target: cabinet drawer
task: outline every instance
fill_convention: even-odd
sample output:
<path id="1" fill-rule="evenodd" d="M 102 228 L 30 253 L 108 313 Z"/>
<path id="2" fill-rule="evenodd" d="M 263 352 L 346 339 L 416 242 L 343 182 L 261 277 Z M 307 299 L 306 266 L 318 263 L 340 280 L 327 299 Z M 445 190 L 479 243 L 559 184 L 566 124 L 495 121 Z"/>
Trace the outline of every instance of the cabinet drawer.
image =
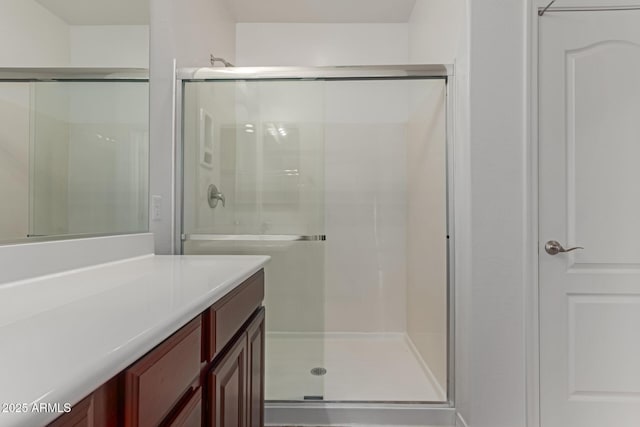
<path id="1" fill-rule="evenodd" d="M 171 410 L 199 376 L 201 355 L 201 317 L 199 316 L 158 346 L 125 371 L 125 387 L 124 406 L 125 426 L 137 426 L 141 427 L 158 425 Z"/>
<path id="2" fill-rule="evenodd" d="M 236 333 L 240 330 L 243 325 L 262 304 L 264 297 L 264 271 L 261 270 L 248 279 L 237 289 L 224 297 L 210 309 L 207 316 L 208 329 L 207 360 L 212 361 L 231 340 Z"/>
<path id="3" fill-rule="evenodd" d="M 202 388 L 198 388 L 187 401 L 179 411 L 172 419 L 172 420 L 165 425 L 168 427 L 200 427 L 202 424 Z"/>

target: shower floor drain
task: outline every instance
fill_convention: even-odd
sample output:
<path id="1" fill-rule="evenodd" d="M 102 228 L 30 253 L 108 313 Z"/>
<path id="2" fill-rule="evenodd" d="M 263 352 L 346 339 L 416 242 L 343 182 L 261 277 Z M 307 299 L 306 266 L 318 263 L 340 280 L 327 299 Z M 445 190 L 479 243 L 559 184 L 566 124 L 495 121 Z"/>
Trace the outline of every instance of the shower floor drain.
<path id="1" fill-rule="evenodd" d="M 326 374 L 327 372 L 328 371 L 324 368 L 320 367 L 317 367 L 310 370 L 311 374 L 315 376 L 322 376 Z"/>

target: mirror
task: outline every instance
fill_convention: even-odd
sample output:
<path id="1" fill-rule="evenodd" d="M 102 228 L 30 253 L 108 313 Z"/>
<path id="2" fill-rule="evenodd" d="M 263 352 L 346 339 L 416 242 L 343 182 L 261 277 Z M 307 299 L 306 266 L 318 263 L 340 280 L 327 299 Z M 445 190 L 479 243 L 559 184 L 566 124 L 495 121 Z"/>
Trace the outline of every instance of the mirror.
<path id="1" fill-rule="evenodd" d="M 51 236 L 74 236 L 139 232 L 148 231 L 148 128 L 149 106 L 148 68 L 149 58 L 149 0 L 0 0 L 0 26 L 9 37 L 0 37 L 0 201 L 0 242 L 11 242 Z"/>

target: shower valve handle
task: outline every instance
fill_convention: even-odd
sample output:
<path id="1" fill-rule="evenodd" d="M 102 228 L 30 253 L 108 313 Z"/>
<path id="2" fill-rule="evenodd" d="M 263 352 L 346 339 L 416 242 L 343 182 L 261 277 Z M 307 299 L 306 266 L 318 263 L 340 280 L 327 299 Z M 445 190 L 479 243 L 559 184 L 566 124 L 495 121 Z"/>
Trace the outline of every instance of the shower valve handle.
<path id="1" fill-rule="evenodd" d="M 208 188 L 207 193 L 207 198 L 209 206 L 213 208 L 217 207 L 218 201 L 222 202 L 222 206 L 225 207 L 226 200 L 224 194 L 218 191 L 218 188 L 214 184 L 210 184 Z"/>

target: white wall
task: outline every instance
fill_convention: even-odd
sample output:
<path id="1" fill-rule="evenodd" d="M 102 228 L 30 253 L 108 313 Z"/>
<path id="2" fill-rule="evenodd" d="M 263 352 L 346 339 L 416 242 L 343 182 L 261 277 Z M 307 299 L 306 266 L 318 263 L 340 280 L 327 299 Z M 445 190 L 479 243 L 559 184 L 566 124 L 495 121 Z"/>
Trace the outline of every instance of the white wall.
<path id="1" fill-rule="evenodd" d="M 74 25 L 69 27 L 70 45 L 70 59 L 69 66 L 74 67 L 89 67 L 148 68 L 149 60 L 149 25 L 104 25 L 96 26 Z"/>
<path id="2" fill-rule="evenodd" d="M 470 1 L 470 139 L 472 214 L 471 222 L 472 238 L 471 243 L 473 282 L 469 297 L 467 343 L 470 354 L 468 380 L 470 401 L 465 417 L 473 427 L 520 427 L 525 425 L 526 414 L 525 353 L 525 279 L 525 237 L 527 212 L 525 179 L 527 168 L 526 108 L 527 70 L 527 24 L 525 11 L 527 0 L 512 1 L 489 0 L 481 2 Z"/>
<path id="3" fill-rule="evenodd" d="M 287 23 L 240 23 L 236 25 L 237 54 L 237 65 L 246 66 L 319 66 L 342 65 L 372 65 L 405 64 L 408 60 L 408 24 L 309 24 Z"/>
<path id="4" fill-rule="evenodd" d="M 173 1 L 172 13 L 174 26 L 173 31 L 177 48 L 176 56 L 179 67 L 210 66 L 209 56 L 212 52 L 216 57 L 222 57 L 234 64 L 235 58 L 235 21 L 224 0 L 189 0 L 187 1 Z"/>
<path id="5" fill-rule="evenodd" d="M 69 41 L 69 29 L 66 23 L 33 0 L 1 0 L 0 5 L 0 62 L 0 67 L 62 67 L 68 65 L 70 56 Z"/>
<path id="6" fill-rule="evenodd" d="M 464 35 L 465 23 L 464 19 L 465 5 L 464 0 L 417 0 L 409 20 L 409 58 L 411 63 L 418 64 L 453 64 L 459 52 L 460 44 Z"/>
<path id="7" fill-rule="evenodd" d="M 454 123 L 452 127 L 455 143 L 453 155 L 454 185 L 453 203 L 455 207 L 454 231 L 455 235 L 454 249 L 455 279 L 455 394 L 454 398 L 457 412 L 457 423 L 463 425 L 470 413 L 471 387 L 470 361 L 471 357 L 470 333 L 471 327 L 471 299 L 472 287 L 471 219 L 472 215 L 471 198 L 471 177 L 469 111 L 469 0 L 462 0 L 466 4 L 460 18 L 464 24 L 455 61 L 455 80 L 453 86 L 454 96 L 451 98 L 455 104 L 453 116 Z"/>
<path id="8" fill-rule="evenodd" d="M 173 219 L 172 192 L 173 137 L 174 131 L 172 124 L 174 118 L 172 101 L 173 97 L 173 60 L 177 59 L 177 67 L 200 66 L 209 66 L 209 57 L 211 53 L 224 57 L 231 62 L 235 62 L 235 22 L 224 1 L 191 0 L 178 2 L 170 0 L 150 0 L 151 41 L 150 72 L 150 195 L 162 196 L 161 219 L 150 222 L 150 230 L 154 233 L 156 254 L 172 253 L 172 223 Z"/>
<path id="9" fill-rule="evenodd" d="M 94 26 L 70 25 L 33 0 L 3 0 L 0 5 L 0 67 L 92 67 L 147 68 L 149 55 L 149 27 L 145 25 L 112 25 Z"/>

